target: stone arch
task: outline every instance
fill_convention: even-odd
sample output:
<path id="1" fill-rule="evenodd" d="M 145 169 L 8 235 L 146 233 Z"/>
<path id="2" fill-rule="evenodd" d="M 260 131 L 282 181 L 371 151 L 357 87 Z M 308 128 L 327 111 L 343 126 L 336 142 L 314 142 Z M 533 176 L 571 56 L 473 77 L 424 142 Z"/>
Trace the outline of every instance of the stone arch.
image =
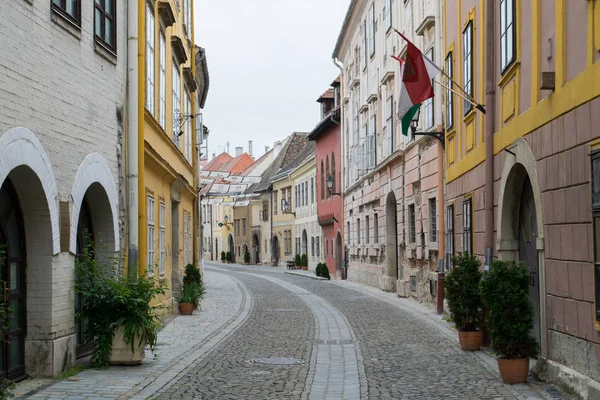
<path id="1" fill-rule="evenodd" d="M 386 218 L 386 253 L 387 267 L 385 275 L 392 278 L 396 281 L 398 278 L 398 235 L 397 212 L 397 202 L 396 197 L 393 191 L 388 193 L 386 200 L 385 212 Z"/>
<path id="2" fill-rule="evenodd" d="M 49 212 L 52 244 L 52 254 L 56 256 L 60 251 L 59 206 L 58 189 L 49 158 L 39 140 L 28 128 L 18 127 L 10 130 L 3 134 L 0 140 L 0 186 L 3 183 L 11 172 L 22 165 L 28 167 L 39 180 L 45 196 L 46 206 Z M 22 186 L 16 182 L 14 186 Z M 33 203 L 33 198 L 29 200 Z"/>
<path id="3" fill-rule="evenodd" d="M 537 169 L 537 163 L 526 139 L 519 138 L 509 147 L 503 167 L 498 196 L 497 231 L 496 249 L 500 259 L 509 260 L 520 260 L 519 226 L 520 210 L 522 193 L 525 185 L 529 184 L 532 193 L 535 212 L 535 224 L 537 231 L 535 246 L 537 250 L 539 289 L 539 310 L 540 344 L 542 355 L 547 355 L 546 293 L 544 261 L 544 233 L 542 198 Z"/>
<path id="4" fill-rule="evenodd" d="M 75 254 L 78 223 L 84 197 L 88 196 L 95 228 L 97 233 L 101 234 L 103 243 L 107 245 L 116 252 L 120 250 L 120 244 L 118 210 L 118 194 L 110 168 L 104 157 L 98 153 L 92 153 L 87 155 L 79 167 L 74 181 L 71 193 L 72 203 L 70 245 L 70 251 Z"/>

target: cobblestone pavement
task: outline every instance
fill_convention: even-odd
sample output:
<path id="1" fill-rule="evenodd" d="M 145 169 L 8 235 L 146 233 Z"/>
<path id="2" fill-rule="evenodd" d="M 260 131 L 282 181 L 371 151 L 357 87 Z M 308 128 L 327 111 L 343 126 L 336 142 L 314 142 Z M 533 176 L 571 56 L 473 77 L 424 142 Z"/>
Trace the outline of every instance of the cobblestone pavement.
<path id="1" fill-rule="evenodd" d="M 482 352 L 467 353 L 460 350 L 455 331 L 437 315 L 416 302 L 371 288 L 344 281 L 322 281 L 285 273 L 284 269 L 265 267 L 204 263 L 208 293 L 202 309 L 192 317 L 178 317 L 159 334 L 159 359 L 153 360 L 149 354 L 141 367 L 111 368 L 102 371 L 88 370 L 29 395 L 33 399 L 253 399 L 495 399 L 570 399 L 551 385 L 532 381 L 527 384 L 510 386 L 501 383 L 494 359 Z"/>

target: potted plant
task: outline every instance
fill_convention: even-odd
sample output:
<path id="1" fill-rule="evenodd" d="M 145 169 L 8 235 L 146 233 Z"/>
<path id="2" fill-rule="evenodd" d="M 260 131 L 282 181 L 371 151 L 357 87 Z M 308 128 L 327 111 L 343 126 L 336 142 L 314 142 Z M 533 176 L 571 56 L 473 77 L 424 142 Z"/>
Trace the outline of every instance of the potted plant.
<path id="1" fill-rule="evenodd" d="M 301 263 L 301 258 L 300 254 L 296 254 L 295 257 L 295 262 L 294 260 L 296 268 L 301 268 L 302 264 Z"/>
<path id="2" fill-rule="evenodd" d="M 178 300 L 180 313 L 182 315 L 192 315 L 194 310 L 197 309 L 204 295 L 205 291 L 202 283 L 191 282 L 183 286 L 181 294 Z"/>
<path id="3" fill-rule="evenodd" d="M 445 284 L 446 297 L 450 310 L 451 317 L 457 328 L 461 347 L 463 350 L 470 351 L 480 350 L 482 342 L 482 337 L 483 307 L 479 285 L 482 277 L 481 264 L 477 257 L 468 253 L 459 253 L 454 259 L 454 268 L 446 275 Z"/>
<path id="4" fill-rule="evenodd" d="M 187 264 L 185 268 L 183 283 L 184 286 L 190 283 L 194 282 L 200 284 L 202 280 L 201 274 L 199 268 L 193 264 Z"/>
<path id="5" fill-rule="evenodd" d="M 165 281 L 145 276 L 115 276 L 119 260 L 98 261 L 91 256 L 93 247 L 91 241 L 82 257 L 76 261 L 76 270 L 77 278 L 74 290 L 85 297 L 85 305 L 76 317 L 87 320 L 86 338 L 94 347 L 90 363 L 96 367 L 103 367 L 107 365 L 137 365 L 145 358 L 144 347 L 148 344 L 153 353 L 156 347 L 158 331 L 162 323 L 155 312 L 161 307 L 154 307 L 150 303 L 156 296 L 165 294 Z"/>
<path id="6" fill-rule="evenodd" d="M 221 262 L 225 263 L 226 261 L 226 255 L 225 251 L 222 251 L 221 254 Z"/>
<path id="7" fill-rule="evenodd" d="M 320 277 L 327 278 L 329 281 L 331 278 L 327 265 L 324 263 L 319 263 L 316 268 L 316 275 Z"/>
<path id="8" fill-rule="evenodd" d="M 226 255 L 226 259 L 228 264 L 232 263 L 233 257 L 232 258 L 232 254 L 231 252 L 227 252 Z"/>
<path id="9" fill-rule="evenodd" d="M 244 263 L 247 265 L 249 265 L 251 260 L 251 257 L 249 251 L 246 250 L 245 254 L 244 252 Z"/>
<path id="10" fill-rule="evenodd" d="M 301 263 L 303 270 L 307 270 L 308 268 L 308 259 L 306 254 L 303 254 L 301 257 Z"/>
<path id="11" fill-rule="evenodd" d="M 529 370 L 529 359 L 538 355 L 539 347 L 535 338 L 531 335 L 534 319 L 534 309 L 529 299 L 530 279 L 528 268 L 514 261 L 497 261 L 493 262 L 490 269 L 484 276 L 481 282 L 481 292 L 484 304 L 487 309 L 486 321 L 489 331 L 492 348 L 499 357 L 497 360 L 502 378 L 505 383 L 526 383 Z"/>

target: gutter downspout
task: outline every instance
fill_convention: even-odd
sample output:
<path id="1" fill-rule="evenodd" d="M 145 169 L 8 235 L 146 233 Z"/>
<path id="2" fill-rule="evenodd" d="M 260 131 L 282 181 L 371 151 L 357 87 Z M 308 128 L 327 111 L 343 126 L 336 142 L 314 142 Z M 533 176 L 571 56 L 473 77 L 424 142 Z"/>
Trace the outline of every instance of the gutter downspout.
<path id="1" fill-rule="evenodd" d="M 445 179 L 444 158 L 444 149 L 441 142 L 437 141 L 438 184 L 437 195 L 438 199 L 437 212 L 437 224 L 438 232 L 437 236 L 438 242 L 438 276 L 437 299 L 437 314 L 443 314 L 444 308 L 445 280 L 445 189 L 444 181 Z M 443 43 L 444 39 L 441 30 L 441 22 L 445 10 L 442 10 L 443 2 L 439 2 L 439 7 L 435 10 L 437 11 L 435 29 L 439 40 Z M 442 115 L 442 125 L 437 130 L 445 133 L 445 126 L 443 114 Z M 441 88 L 438 84 L 438 91 Z"/>
<path id="2" fill-rule="evenodd" d="M 138 171 L 139 173 L 138 162 L 139 141 L 138 134 L 138 32 L 138 4 L 137 0 L 129 0 L 127 9 L 128 19 L 127 60 L 128 60 L 127 75 L 128 86 L 127 101 L 127 169 L 128 203 L 128 273 L 137 275 L 138 256 L 139 244 L 139 226 L 138 222 L 139 214 Z"/>
<path id="3" fill-rule="evenodd" d="M 486 0 L 486 66 L 486 104 L 485 133 L 484 137 L 485 143 L 485 252 L 485 269 L 488 271 L 492 260 L 493 250 L 494 212 L 493 204 L 494 202 L 494 166 L 493 141 L 495 118 L 495 20 L 495 0 Z"/>
<path id="4" fill-rule="evenodd" d="M 333 63 L 340 71 L 340 123 L 339 138 L 340 148 L 338 154 L 343 155 L 344 143 L 344 134 L 345 125 L 343 115 L 343 107 L 342 105 L 344 96 L 343 89 L 344 76 L 343 71 L 343 67 L 334 55 L 332 58 Z M 340 208 L 339 223 L 338 223 L 341 234 L 342 244 L 346 242 L 345 237 L 344 225 L 343 221 L 345 220 L 344 215 L 344 197 L 345 186 L 342 190 L 343 183 L 346 179 L 340 179 L 339 185 L 340 189 Z M 347 279 L 348 260 L 346 258 L 346 253 L 344 250 L 343 255 L 342 275 L 341 279 L 343 280 Z M 344 157 L 340 156 L 339 164 L 341 167 L 342 175 L 345 175 L 345 168 Z"/>

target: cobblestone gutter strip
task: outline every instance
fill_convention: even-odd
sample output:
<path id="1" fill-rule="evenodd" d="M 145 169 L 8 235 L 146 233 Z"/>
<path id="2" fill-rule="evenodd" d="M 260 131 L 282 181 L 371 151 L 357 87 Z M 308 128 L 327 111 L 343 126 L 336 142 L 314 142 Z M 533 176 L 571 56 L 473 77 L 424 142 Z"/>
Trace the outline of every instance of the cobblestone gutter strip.
<path id="1" fill-rule="evenodd" d="M 175 360 L 168 365 L 153 374 L 146 381 L 153 381 L 146 385 L 134 396 L 124 396 L 119 399 L 127 399 L 140 400 L 150 398 L 155 398 L 166 391 L 191 369 L 204 358 L 216 350 L 221 343 L 229 338 L 245 321 L 248 317 L 253 303 L 251 294 L 244 284 L 233 277 L 229 276 L 237 285 L 242 295 L 242 300 L 240 308 L 237 314 L 220 327 L 207 336 L 197 345 L 185 353 L 190 354 L 182 358 Z"/>
<path id="2" fill-rule="evenodd" d="M 300 276 L 301 276 L 317 280 L 328 280 L 327 278 L 319 277 L 315 275 L 311 272 L 302 272 L 286 271 L 285 274 Z"/>
<path id="3" fill-rule="evenodd" d="M 311 362 L 307 382 L 307 389 L 302 395 L 302 399 L 319 400 L 327 398 L 335 398 L 352 400 L 364 399 L 368 398 L 367 382 L 363 359 L 357 339 L 346 317 L 333 305 L 319 296 L 305 289 L 273 277 L 250 273 L 246 274 L 267 280 L 284 288 L 296 295 L 307 305 L 313 314 L 317 323 L 315 327 L 315 337 L 316 345 L 311 355 Z"/>

